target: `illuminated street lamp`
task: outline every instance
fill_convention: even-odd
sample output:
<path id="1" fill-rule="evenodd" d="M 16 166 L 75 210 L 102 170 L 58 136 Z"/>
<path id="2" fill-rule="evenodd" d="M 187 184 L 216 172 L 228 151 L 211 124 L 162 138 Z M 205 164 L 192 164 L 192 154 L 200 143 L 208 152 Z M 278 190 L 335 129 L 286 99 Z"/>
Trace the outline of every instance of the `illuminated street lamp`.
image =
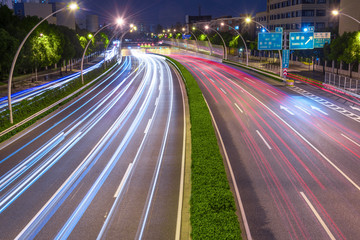
<path id="1" fill-rule="evenodd" d="M 43 22 L 52 16 L 58 13 L 67 9 L 71 11 L 74 11 L 80 8 L 79 7 L 77 4 L 78 3 L 71 3 L 66 6 L 50 14 L 33 27 L 23 40 L 18 48 L 13 60 L 9 74 L 8 87 L 8 106 L 10 114 L 9 116 L 10 120 L 10 123 L 13 124 L 13 118 L 11 102 L 11 91 L 12 79 L 13 73 L 17 59 L 22 48 L 24 44 L 33 31 Z"/>
<path id="2" fill-rule="evenodd" d="M 130 24 L 129 27 L 129 29 L 122 34 L 119 40 L 119 52 L 121 58 L 121 50 L 122 40 L 125 35 L 130 32 L 137 31 L 137 27 L 133 24 Z"/>
<path id="3" fill-rule="evenodd" d="M 268 32 L 270 32 L 264 25 L 256 21 L 249 17 L 246 17 L 245 20 L 246 23 L 250 23 L 253 22 L 259 25 Z M 282 58 L 280 50 L 278 50 L 279 57 L 280 61 L 280 65 L 279 70 L 280 68 L 280 74 L 279 72 L 280 77 L 284 76 L 282 74 Z"/>
<path id="4" fill-rule="evenodd" d="M 349 15 L 344 13 L 337 10 L 334 10 L 330 13 L 333 13 L 331 14 L 335 16 L 342 15 L 343 15 L 349 18 L 350 18 L 360 24 L 360 21 Z"/>
<path id="5" fill-rule="evenodd" d="M 210 40 L 206 33 L 201 30 L 197 28 L 193 27 L 192 29 L 194 30 L 198 30 L 199 31 L 203 34 L 205 35 L 208 40 L 210 51 L 210 57 L 212 55 L 212 51 L 213 51 L 212 49 L 212 45 Z"/>
<path id="6" fill-rule="evenodd" d="M 212 28 L 209 27 L 209 25 L 206 25 L 205 28 L 207 30 L 209 29 L 215 31 L 221 39 L 223 43 L 224 47 L 224 59 L 227 60 L 227 49 L 226 44 L 223 38 L 220 33 L 216 30 Z"/>
<path id="7" fill-rule="evenodd" d="M 248 51 L 246 43 L 244 39 L 240 33 L 240 32 L 236 30 L 236 29 L 229 25 L 224 23 L 225 22 L 221 22 L 221 26 L 224 26 L 225 25 L 231 28 L 237 32 L 238 36 L 240 36 L 240 37 L 242 40 L 245 47 L 246 53 L 246 64 L 248 67 Z"/>
<path id="8" fill-rule="evenodd" d="M 122 19 L 117 19 L 115 23 L 110 23 L 106 25 L 99 29 L 96 33 L 92 35 L 90 33 L 89 36 L 90 38 L 90 34 L 92 36 L 91 37 L 86 46 L 84 50 L 81 62 L 81 76 L 82 84 L 84 84 L 83 73 L 83 66 L 85 54 L 93 38 L 101 31 L 105 28 L 115 24 L 119 26 L 124 22 Z"/>

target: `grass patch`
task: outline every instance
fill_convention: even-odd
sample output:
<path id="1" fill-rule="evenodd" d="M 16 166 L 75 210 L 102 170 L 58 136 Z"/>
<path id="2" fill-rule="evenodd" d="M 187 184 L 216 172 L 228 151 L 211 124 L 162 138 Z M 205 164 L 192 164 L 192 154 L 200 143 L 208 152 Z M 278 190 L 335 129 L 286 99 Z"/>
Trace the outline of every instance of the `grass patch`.
<path id="1" fill-rule="evenodd" d="M 192 157 L 190 213 L 190 218 L 192 230 L 191 235 L 192 239 L 241 239 L 241 232 L 239 222 L 236 213 L 236 207 L 233 195 L 230 188 L 225 170 L 223 159 L 218 146 L 217 139 L 214 128 L 212 124 L 212 119 L 202 93 L 195 79 L 189 71 L 182 65 L 178 62 L 168 57 L 166 58 L 177 67 L 182 75 L 186 86 L 189 103 L 191 128 Z"/>

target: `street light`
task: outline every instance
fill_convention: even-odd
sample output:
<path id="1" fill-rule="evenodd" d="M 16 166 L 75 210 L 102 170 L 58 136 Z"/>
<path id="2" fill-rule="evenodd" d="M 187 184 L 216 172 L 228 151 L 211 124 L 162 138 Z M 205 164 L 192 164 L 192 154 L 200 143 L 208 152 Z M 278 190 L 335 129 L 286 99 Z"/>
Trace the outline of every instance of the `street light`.
<path id="1" fill-rule="evenodd" d="M 207 24 L 205 27 L 206 31 L 207 30 L 209 29 L 215 31 L 221 39 L 223 43 L 224 47 L 224 59 L 227 60 L 227 49 L 226 44 L 223 38 L 220 33 L 216 30 L 212 28 L 210 28 Z"/>
<path id="2" fill-rule="evenodd" d="M 212 54 L 213 49 L 212 51 L 212 45 L 210 40 L 206 33 L 201 30 L 197 28 L 193 27 L 192 29 L 194 30 L 198 30 L 199 31 L 203 34 L 205 35 L 208 40 L 210 52 L 210 57 Z"/>
<path id="3" fill-rule="evenodd" d="M 269 29 L 268 29 L 262 24 L 256 21 L 249 17 L 247 17 L 246 19 L 245 17 L 245 22 L 249 23 L 253 22 L 259 25 L 268 32 L 270 32 Z M 282 58 L 280 50 L 278 50 L 279 57 L 280 61 L 280 74 L 279 72 L 280 77 L 284 76 L 282 74 Z"/>
<path id="4" fill-rule="evenodd" d="M 92 36 L 91 37 L 86 46 L 84 50 L 81 62 L 81 76 L 82 84 L 84 84 L 83 73 L 83 65 L 85 54 L 92 40 L 99 32 L 105 28 L 110 26 L 116 24 L 119 26 L 123 23 L 123 20 L 118 18 L 115 22 L 116 23 L 110 23 L 106 25 L 99 29 L 96 33 L 92 35 L 90 33 L 89 36 L 90 38 L 90 34 Z"/>
<path id="5" fill-rule="evenodd" d="M 33 27 L 23 40 L 18 48 L 13 60 L 9 74 L 8 87 L 8 106 L 10 114 L 9 119 L 10 117 L 10 123 L 13 124 L 13 116 L 11 102 L 11 92 L 12 78 L 16 62 L 20 52 L 24 44 L 33 31 L 43 22 L 52 16 L 58 13 L 67 9 L 70 9 L 68 10 L 73 11 L 79 9 L 79 5 L 78 7 L 77 3 L 71 3 L 66 6 L 50 14 Z"/>
<path id="6" fill-rule="evenodd" d="M 246 64 L 248 67 L 248 51 L 246 43 L 244 39 L 240 33 L 240 32 L 236 30 L 236 29 L 229 25 L 224 23 L 225 22 L 221 22 L 221 26 L 224 26 L 225 25 L 231 28 L 237 32 L 238 36 L 240 36 L 244 44 L 246 52 Z"/>
<path id="7" fill-rule="evenodd" d="M 337 10 L 334 10 L 330 13 L 333 13 L 331 14 L 335 16 L 342 15 L 343 15 L 355 21 L 360 24 L 360 21 L 349 15 L 344 13 Z"/>

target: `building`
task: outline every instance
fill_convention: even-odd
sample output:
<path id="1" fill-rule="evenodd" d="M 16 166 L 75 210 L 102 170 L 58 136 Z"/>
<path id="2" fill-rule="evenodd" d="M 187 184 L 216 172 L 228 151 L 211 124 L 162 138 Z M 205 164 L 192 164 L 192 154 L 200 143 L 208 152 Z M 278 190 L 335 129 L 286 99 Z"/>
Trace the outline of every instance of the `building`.
<path id="1" fill-rule="evenodd" d="M 282 27 L 284 31 L 288 30 L 295 31 L 302 31 L 305 27 L 314 26 L 316 31 L 327 31 L 330 29 L 337 28 L 338 24 L 338 20 L 331 15 L 331 10 L 339 6 L 339 0 L 267 0 L 267 14 L 261 13 L 257 16 L 261 21 L 267 27 L 270 31 L 274 31 L 276 27 Z M 347 0 L 352 1 L 354 0 Z"/>
<path id="2" fill-rule="evenodd" d="M 0 3 L 0 5 L 4 5 L 5 6 L 6 5 L 9 9 L 13 9 L 13 5 L 12 0 L 1 0 Z"/>
<path id="3" fill-rule="evenodd" d="M 14 13 L 18 16 L 24 17 L 29 16 L 36 16 L 40 18 L 44 18 L 51 14 L 53 11 L 52 5 L 50 4 L 41 4 L 33 2 L 23 2 L 19 3 L 15 3 L 14 6 Z M 47 19 L 48 23 L 52 24 L 56 24 L 56 18 L 53 16 Z"/>
<path id="4" fill-rule="evenodd" d="M 99 20 L 98 15 L 86 15 L 86 29 L 90 32 L 96 32 L 99 28 Z"/>
<path id="5" fill-rule="evenodd" d="M 358 0 L 341 0 L 340 3 L 340 9 L 339 7 L 340 12 L 348 15 L 360 21 L 360 1 Z M 348 17 L 340 14 L 339 17 L 339 34 L 341 35 L 345 32 L 347 32 L 360 31 L 360 24 Z"/>
<path id="6" fill-rule="evenodd" d="M 75 30 L 76 26 L 75 19 L 75 13 L 71 11 L 62 11 L 62 12 L 55 14 L 56 20 L 56 24 L 58 25 L 65 26 L 71 29 Z M 57 2 L 52 4 L 53 8 L 52 6 L 53 13 L 54 12 L 65 7 L 66 7 L 67 3 L 61 2 Z"/>

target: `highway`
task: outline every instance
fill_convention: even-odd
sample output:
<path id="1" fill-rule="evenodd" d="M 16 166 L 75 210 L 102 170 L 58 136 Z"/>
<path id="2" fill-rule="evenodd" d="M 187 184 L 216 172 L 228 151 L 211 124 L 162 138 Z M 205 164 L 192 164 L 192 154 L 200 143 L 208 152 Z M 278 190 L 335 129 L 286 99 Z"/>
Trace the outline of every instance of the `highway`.
<path id="1" fill-rule="evenodd" d="M 139 54 L 135 52 L 134 56 L 128 57 L 106 77 L 85 93 L 28 129 L 0 145 L 0 239 L 174 239 L 176 232 L 182 162 L 184 157 L 184 91 L 179 79 L 161 56 Z"/>
<path id="2" fill-rule="evenodd" d="M 250 239 L 360 239 L 360 134 L 360 109 L 357 103 L 345 101 L 333 95 L 301 83 L 296 83 L 294 88 L 287 87 L 283 84 L 253 73 L 247 73 L 236 68 L 219 63 L 191 56 L 179 55 L 170 55 L 186 66 L 197 80 L 212 113 L 219 137 L 219 144 L 222 148 L 229 170 L 229 175 L 232 179 L 243 222 L 244 230 Z"/>

